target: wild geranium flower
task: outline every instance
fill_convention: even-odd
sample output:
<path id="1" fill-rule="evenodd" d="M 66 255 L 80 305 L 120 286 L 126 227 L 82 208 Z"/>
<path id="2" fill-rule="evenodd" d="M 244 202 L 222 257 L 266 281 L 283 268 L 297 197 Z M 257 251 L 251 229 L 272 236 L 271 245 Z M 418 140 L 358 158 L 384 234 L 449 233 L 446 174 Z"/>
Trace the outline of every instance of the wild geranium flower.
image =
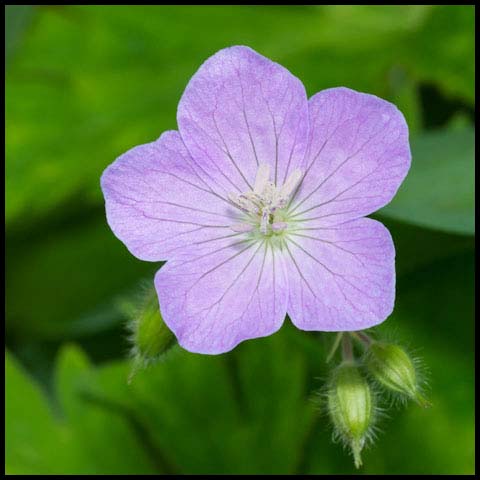
<path id="1" fill-rule="evenodd" d="M 148 261 L 168 260 L 154 277 L 163 319 L 182 345 L 188 351 L 213 354 L 229 351 L 243 340 L 270 335 L 280 328 L 287 313 L 298 329 L 326 331 L 360 330 L 380 323 L 392 312 L 395 293 L 394 247 L 389 232 L 380 222 L 364 217 L 391 201 L 410 166 L 408 130 L 403 116 L 395 106 L 379 98 L 342 87 L 324 90 L 308 99 L 303 84 L 286 69 L 244 46 L 235 46 L 218 52 L 206 61 L 188 83 L 177 109 L 178 131 L 165 131 L 158 140 L 129 150 L 106 169 L 101 180 L 108 222 L 114 233 L 137 258 Z"/>

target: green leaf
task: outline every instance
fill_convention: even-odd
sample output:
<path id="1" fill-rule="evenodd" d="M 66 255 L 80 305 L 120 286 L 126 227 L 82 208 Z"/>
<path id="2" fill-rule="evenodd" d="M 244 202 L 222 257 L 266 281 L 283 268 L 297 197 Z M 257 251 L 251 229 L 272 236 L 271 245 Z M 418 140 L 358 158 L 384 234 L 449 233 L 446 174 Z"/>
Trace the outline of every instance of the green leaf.
<path id="1" fill-rule="evenodd" d="M 6 444 L 5 449 L 6 461 L 5 468 L 7 474 L 58 474 L 73 470 L 81 461 L 73 444 L 70 430 L 55 418 L 52 409 L 40 387 L 34 383 L 10 354 L 6 352 L 5 359 L 5 378 L 6 386 L 5 409 L 5 434 Z"/>
<path id="2" fill-rule="evenodd" d="M 154 458 L 148 455 L 138 431 L 138 427 L 124 411 L 98 401 L 95 396 L 95 375 L 83 353 L 70 345 L 61 352 L 58 363 L 58 384 L 60 412 L 55 416 L 44 395 L 39 388 L 23 371 L 10 354 L 6 354 L 6 473 L 11 474 L 149 474 L 157 471 Z"/>
<path id="3" fill-rule="evenodd" d="M 96 373 L 92 368 L 83 352 L 74 346 L 67 346 L 59 354 L 56 376 L 56 389 L 62 413 L 75 439 L 76 447 L 84 455 L 84 462 L 76 473 L 89 474 L 150 474 L 155 472 L 155 459 L 150 456 L 148 451 L 145 447 L 144 440 L 139 433 L 137 424 L 133 421 L 129 411 L 116 405 L 104 401 L 102 385 L 98 381 Z"/>
<path id="4" fill-rule="evenodd" d="M 422 226 L 462 234 L 474 234 L 475 229 L 474 220 L 474 131 L 470 128 L 463 128 L 426 133 L 413 139 L 411 143 L 412 153 L 412 162 L 411 169 L 393 201 L 378 213 Z"/>
<path id="5" fill-rule="evenodd" d="M 63 428 L 69 432 L 72 448 L 80 460 L 74 464 L 63 463 L 56 469 L 65 473 L 229 473 L 273 473 L 294 472 L 299 463 L 303 442 L 313 416 L 313 405 L 308 403 L 305 396 L 306 364 L 298 347 L 292 350 L 288 339 L 296 331 L 290 327 L 281 335 L 258 341 L 260 345 L 250 342 L 234 352 L 221 356 L 194 355 L 179 349 L 168 356 L 166 361 L 136 375 L 129 386 L 127 381 L 130 365 L 126 362 L 116 362 L 97 369 L 92 367 L 83 353 L 77 347 L 67 346 L 60 352 L 56 370 L 56 401 L 59 405 Z M 57 458 L 52 447 L 43 454 L 44 471 L 49 472 Z M 56 426 L 55 420 L 42 413 L 42 419 L 31 440 L 43 438 L 46 417 Z M 18 457 L 19 446 L 8 437 L 16 433 L 7 430 L 7 442 L 13 445 L 8 454 L 8 459 Z M 11 425 L 17 425 L 25 410 L 9 410 Z M 21 459 L 17 463 L 16 472 L 25 472 L 27 466 Z M 30 441 L 28 432 L 23 440 L 27 445 Z M 14 393 L 23 396 L 25 388 Z M 27 405 L 30 397 L 24 396 Z M 26 386 L 31 380 L 25 379 Z"/>

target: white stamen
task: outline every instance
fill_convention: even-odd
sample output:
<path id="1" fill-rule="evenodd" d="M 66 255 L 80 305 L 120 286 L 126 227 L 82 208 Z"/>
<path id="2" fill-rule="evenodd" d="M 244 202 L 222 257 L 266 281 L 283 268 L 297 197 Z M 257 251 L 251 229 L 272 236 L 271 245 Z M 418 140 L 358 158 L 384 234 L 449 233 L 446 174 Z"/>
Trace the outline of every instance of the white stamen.
<path id="1" fill-rule="evenodd" d="M 293 192 L 295 188 L 296 188 L 302 177 L 302 173 L 300 169 L 295 169 L 289 176 L 283 186 L 281 187 L 280 192 L 282 198 L 288 198 Z"/>
<path id="2" fill-rule="evenodd" d="M 283 221 L 270 223 L 270 220 L 277 210 L 286 207 L 290 197 L 297 187 L 303 176 L 302 171 L 296 168 L 288 177 L 284 185 L 279 187 L 269 180 L 270 174 L 270 166 L 266 164 L 261 164 L 258 168 L 253 189 L 254 190 L 239 194 L 233 193 L 229 194 L 229 198 L 232 203 L 249 215 L 248 223 L 241 223 L 235 224 L 230 227 L 233 231 L 241 233 L 246 232 L 250 232 L 259 226 L 259 229 L 262 234 L 267 235 L 270 227 L 270 232 L 280 232 L 287 229 L 288 223 Z"/>
<path id="3" fill-rule="evenodd" d="M 259 210 L 255 203 L 253 202 L 250 193 L 238 195 L 230 192 L 229 197 L 230 201 L 243 210 L 248 213 L 257 213 Z"/>
<path id="4" fill-rule="evenodd" d="M 261 219 L 260 230 L 263 234 L 267 234 L 267 230 L 269 217 L 269 212 L 268 208 L 264 208 L 262 211 L 262 215 Z"/>
<path id="5" fill-rule="evenodd" d="M 253 192 L 259 195 L 261 195 L 269 179 L 270 173 L 270 166 L 267 164 L 261 164 L 258 168 L 255 180 Z"/>

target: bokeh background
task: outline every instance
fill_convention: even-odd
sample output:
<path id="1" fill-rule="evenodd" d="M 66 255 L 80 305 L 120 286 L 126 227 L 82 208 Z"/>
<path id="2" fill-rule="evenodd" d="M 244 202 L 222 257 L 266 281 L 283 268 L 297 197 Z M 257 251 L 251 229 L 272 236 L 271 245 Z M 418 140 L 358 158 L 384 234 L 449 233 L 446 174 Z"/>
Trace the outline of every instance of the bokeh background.
<path id="1" fill-rule="evenodd" d="M 333 334 L 313 334 L 294 329 L 289 321 L 272 337 L 245 342 L 226 355 L 212 356 L 193 355 L 176 347 L 162 363 L 138 374 L 129 386 L 126 381 L 130 367 L 124 317 L 116 305 L 136 292 L 140 279 L 151 280 L 159 265 L 136 260 L 114 236 L 106 224 L 99 179 L 104 168 L 128 148 L 156 139 L 163 130 L 176 128 L 176 105 L 188 80 L 206 58 L 226 45 L 245 44 L 287 67 L 304 82 L 309 96 L 327 87 L 344 86 L 378 95 L 395 103 L 405 115 L 411 131 L 412 169 L 394 201 L 374 216 L 388 225 L 397 247 L 397 308 L 380 329 L 417 352 L 428 366 L 432 408 L 424 410 L 415 405 L 390 411 L 390 418 L 383 419 L 377 444 L 365 452 L 363 473 L 412 474 L 474 474 L 474 292 L 474 6 L 6 6 L 6 473 L 354 473 L 351 457 L 334 443 L 325 417 L 311 400 L 326 374 L 325 353 Z"/>

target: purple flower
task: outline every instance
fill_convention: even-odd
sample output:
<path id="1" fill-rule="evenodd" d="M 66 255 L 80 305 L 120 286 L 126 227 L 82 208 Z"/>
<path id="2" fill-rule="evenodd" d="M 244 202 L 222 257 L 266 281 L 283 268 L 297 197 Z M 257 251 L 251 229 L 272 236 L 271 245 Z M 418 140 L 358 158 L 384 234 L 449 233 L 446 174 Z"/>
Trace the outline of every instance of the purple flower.
<path id="1" fill-rule="evenodd" d="M 101 180 L 109 226 L 134 256 L 147 261 L 169 260 L 156 275 L 155 284 L 163 317 L 183 348 L 193 352 L 216 354 L 229 351 L 243 340 L 270 335 L 280 328 L 287 312 L 295 326 L 304 330 L 336 331 L 365 329 L 381 322 L 392 312 L 395 293 L 394 247 L 389 232 L 380 222 L 364 217 L 390 202 L 408 171 L 411 159 L 406 121 L 395 106 L 375 96 L 343 88 L 324 89 L 308 100 L 303 84 L 286 69 L 244 46 L 235 46 L 219 51 L 205 62 L 189 82 L 180 101 L 177 116 L 179 131 L 166 131 L 158 140 L 129 150 L 106 169 Z"/>

